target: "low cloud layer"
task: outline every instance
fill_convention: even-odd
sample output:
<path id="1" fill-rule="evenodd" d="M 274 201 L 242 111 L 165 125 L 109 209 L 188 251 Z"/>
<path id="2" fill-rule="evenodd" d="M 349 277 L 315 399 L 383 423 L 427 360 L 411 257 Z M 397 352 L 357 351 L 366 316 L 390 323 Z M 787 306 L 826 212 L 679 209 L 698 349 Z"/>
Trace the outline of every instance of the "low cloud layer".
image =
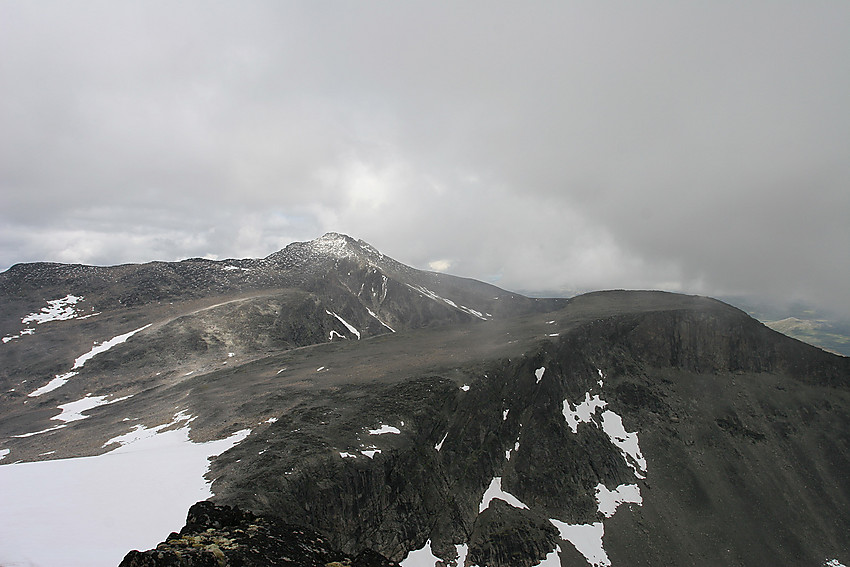
<path id="1" fill-rule="evenodd" d="M 18 262 L 42 260 L 104 264 L 194 257 L 258 257 L 333 229 L 363 239 L 402 262 L 490 281 L 505 288 L 557 292 L 598 288 L 660 288 L 715 295 L 744 294 L 775 299 L 799 299 L 850 311 L 850 139 L 849 4 L 835 2 L 718 4 L 470 3 L 450 7 L 431 3 L 127 2 L 36 3 L 12 0 L 0 4 L 0 256 L 0 270 Z"/>

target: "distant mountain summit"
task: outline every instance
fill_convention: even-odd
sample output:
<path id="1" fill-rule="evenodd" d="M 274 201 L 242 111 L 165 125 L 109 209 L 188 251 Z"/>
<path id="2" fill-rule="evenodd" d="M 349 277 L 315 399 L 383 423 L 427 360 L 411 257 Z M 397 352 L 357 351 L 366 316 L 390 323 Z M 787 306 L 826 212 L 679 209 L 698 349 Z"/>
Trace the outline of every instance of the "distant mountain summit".
<path id="1" fill-rule="evenodd" d="M 283 249 L 268 256 L 266 260 L 282 265 L 295 265 L 300 263 L 307 269 L 313 269 L 327 261 L 350 260 L 377 268 L 410 269 L 402 264 L 385 256 L 365 241 L 355 239 L 349 236 L 333 232 L 330 232 L 314 240 L 305 242 L 294 242 Z"/>
<path id="2" fill-rule="evenodd" d="M 158 550 L 128 554 L 132 565 L 234 565 L 250 556 L 277 565 L 294 564 L 275 554 L 284 538 L 305 564 L 327 565 L 360 559 L 378 564 L 470 566 L 831 565 L 850 563 L 850 362 L 775 332 L 731 306 L 709 298 L 657 292 L 598 291 L 569 299 L 531 299 L 478 281 L 411 268 L 348 236 L 330 233 L 312 241 L 295 243 L 263 259 L 211 261 L 201 259 L 108 267 L 49 264 L 18 264 L 0 276 L 0 473 L 5 463 L 100 455 L 143 435 L 155 437 L 187 427 L 194 442 L 237 438 L 237 444 L 210 462 L 213 503 L 193 508 L 183 532 L 166 535 Z"/>

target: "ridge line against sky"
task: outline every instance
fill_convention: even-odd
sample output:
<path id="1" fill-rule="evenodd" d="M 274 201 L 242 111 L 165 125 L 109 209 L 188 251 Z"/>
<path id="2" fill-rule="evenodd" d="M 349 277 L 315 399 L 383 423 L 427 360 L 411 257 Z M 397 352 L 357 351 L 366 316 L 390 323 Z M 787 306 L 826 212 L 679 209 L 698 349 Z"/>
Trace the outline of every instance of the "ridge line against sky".
<path id="1" fill-rule="evenodd" d="M 6 0 L 0 3 L 0 229 L 0 271 L 18 262 L 51 261 L 106 265 L 197 257 L 263 257 L 291 243 L 338 231 L 366 241 L 403 263 L 479 279 L 515 290 L 654 288 L 712 295 L 747 295 L 778 300 L 801 300 L 850 314 L 850 13 L 848 2 L 596 3 L 408 3 L 131 1 L 32 2 Z"/>

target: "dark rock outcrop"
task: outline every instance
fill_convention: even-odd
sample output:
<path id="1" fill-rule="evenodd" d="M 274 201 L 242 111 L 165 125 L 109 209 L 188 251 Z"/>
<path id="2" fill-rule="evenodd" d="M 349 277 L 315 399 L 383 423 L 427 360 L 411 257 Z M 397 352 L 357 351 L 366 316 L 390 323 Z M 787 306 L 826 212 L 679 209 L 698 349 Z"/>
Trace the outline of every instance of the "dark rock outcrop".
<path id="1" fill-rule="evenodd" d="M 354 557 L 347 556 L 330 546 L 326 539 L 312 529 L 285 523 L 275 518 L 258 516 L 237 507 L 217 506 L 204 500 L 192 506 L 189 511 L 186 524 L 179 533 L 173 533 L 155 549 L 147 551 L 130 551 L 118 567 L 296 567 L 393 567 L 398 565 L 368 548 Z"/>

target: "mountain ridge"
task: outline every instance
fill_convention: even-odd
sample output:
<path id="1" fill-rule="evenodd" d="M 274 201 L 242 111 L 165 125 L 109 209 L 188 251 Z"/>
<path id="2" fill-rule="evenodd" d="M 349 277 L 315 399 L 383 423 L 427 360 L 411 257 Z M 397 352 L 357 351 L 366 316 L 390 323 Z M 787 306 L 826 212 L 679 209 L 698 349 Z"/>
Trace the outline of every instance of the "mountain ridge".
<path id="1" fill-rule="evenodd" d="M 163 432 L 185 423 L 194 442 L 221 439 L 247 429 L 251 434 L 211 462 L 212 501 L 318 530 L 333 547 L 350 557 L 370 548 L 403 565 L 411 556 L 435 556 L 448 565 L 547 565 L 822 565 L 828 560 L 849 562 L 846 535 L 850 528 L 850 361 L 781 335 L 736 308 L 709 298 L 651 291 L 600 291 L 564 300 L 529 299 L 480 282 L 408 268 L 353 238 L 333 233 L 309 243 L 295 243 L 262 260 L 201 260 L 99 269 L 35 267 L 30 273 L 55 272 L 27 288 L 24 266 L 1 276 L 0 448 L 8 460 L 38 460 L 104 454 L 135 426 Z M 74 421 L 56 420 L 73 404 L 92 405 Z"/>

